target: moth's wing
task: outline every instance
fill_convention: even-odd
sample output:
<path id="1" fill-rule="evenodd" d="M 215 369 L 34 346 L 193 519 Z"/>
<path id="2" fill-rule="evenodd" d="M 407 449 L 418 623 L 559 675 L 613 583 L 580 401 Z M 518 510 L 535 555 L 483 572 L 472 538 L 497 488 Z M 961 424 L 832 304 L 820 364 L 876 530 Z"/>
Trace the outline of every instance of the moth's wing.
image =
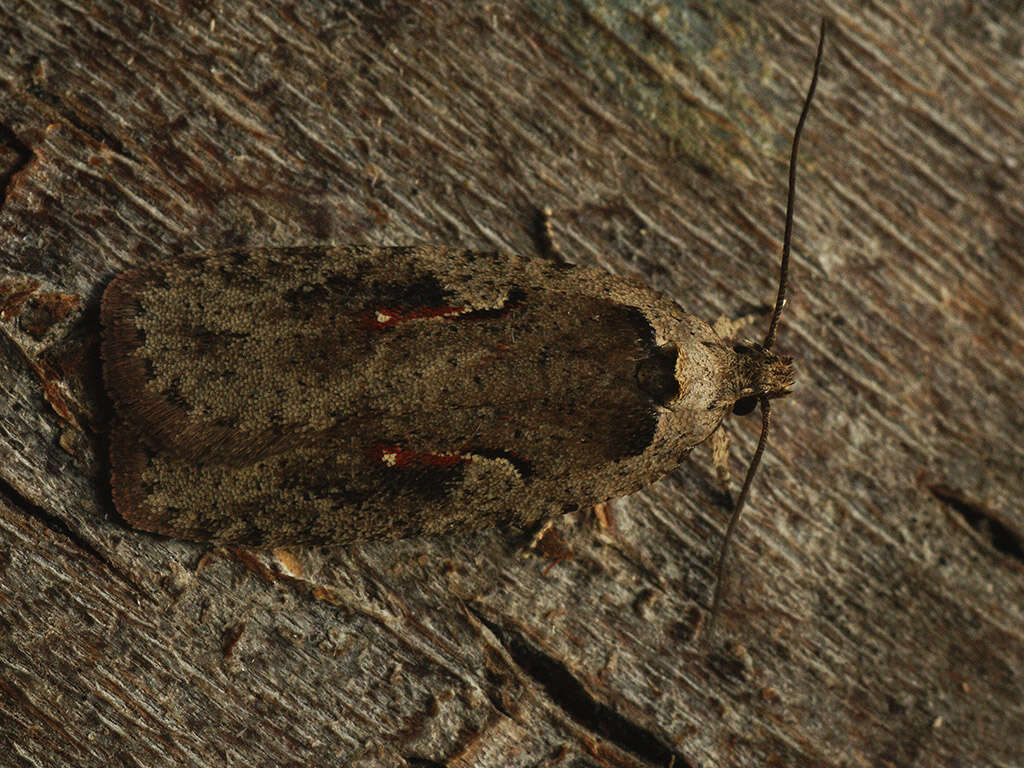
<path id="1" fill-rule="evenodd" d="M 591 270 L 561 268 L 535 260 L 425 247 L 400 249 L 349 248 L 265 251 L 192 257 L 131 273 L 113 282 L 103 300 L 105 376 L 122 424 L 112 435 L 113 481 L 119 512 L 134 525 L 180 537 L 256 541 L 340 540 L 435 532 L 482 522 L 529 522 L 553 511 L 622 495 L 669 471 L 722 417 L 708 408 L 717 366 L 711 329 L 644 287 Z M 701 381 L 682 380 L 677 373 L 702 366 L 681 357 L 705 356 Z"/>
<path id="2" fill-rule="evenodd" d="M 437 247 L 380 248 L 351 246 L 243 250 L 182 256 L 118 274 L 106 289 L 102 303 L 104 379 L 116 411 L 151 446 L 187 459 L 253 459 L 301 436 L 310 436 L 369 413 L 416 409 L 423 379 L 428 388 L 445 377 L 442 356 L 464 343 L 464 328 L 506 315 L 521 300 L 502 271 L 508 264 L 496 255 Z M 544 280 L 536 269 L 525 268 L 526 278 Z"/>
<path id="3" fill-rule="evenodd" d="M 189 459 L 256 458 L 276 443 L 291 440 L 297 434 L 322 428 L 338 415 L 334 407 L 344 400 L 345 382 L 367 352 L 363 299 L 370 288 L 364 277 L 389 261 L 378 257 L 384 248 L 314 248 L 258 249 L 189 255 L 150 264 L 118 275 L 105 290 L 102 305 L 104 380 L 118 417 L 132 424 L 143 441 L 162 451 Z"/>
<path id="4" fill-rule="evenodd" d="M 289 451 L 235 464 L 184 459 L 149 449 L 129 425 L 121 423 L 116 426 L 112 451 L 114 500 L 121 515 L 134 527 L 177 538 L 231 542 L 259 546 L 305 543 L 342 543 L 355 540 L 430 535 L 495 524 L 511 519 L 523 480 L 513 465 L 501 459 L 467 454 L 424 453 L 384 449 L 357 432 L 353 437 L 293 445 Z"/>

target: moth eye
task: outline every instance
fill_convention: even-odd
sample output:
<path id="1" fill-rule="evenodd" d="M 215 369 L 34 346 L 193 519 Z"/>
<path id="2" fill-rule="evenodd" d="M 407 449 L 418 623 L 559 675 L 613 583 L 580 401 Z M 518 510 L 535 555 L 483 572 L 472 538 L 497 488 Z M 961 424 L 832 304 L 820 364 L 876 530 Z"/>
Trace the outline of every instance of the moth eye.
<path id="1" fill-rule="evenodd" d="M 736 401 L 733 407 L 733 414 L 742 416 L 751 413 L 757 405 L 758 399 L 754 396 L 746 396 L 748 397 L 743 397 Z"/>

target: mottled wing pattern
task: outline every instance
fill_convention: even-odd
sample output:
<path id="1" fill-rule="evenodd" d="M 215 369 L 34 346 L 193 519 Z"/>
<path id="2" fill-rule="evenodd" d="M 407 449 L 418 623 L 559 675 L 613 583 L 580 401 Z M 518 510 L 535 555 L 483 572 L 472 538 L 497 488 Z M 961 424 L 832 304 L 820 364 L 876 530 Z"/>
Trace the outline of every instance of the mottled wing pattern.
<path id="1" fill-rule="evenodd" d="M 641 285 L 599 272 L 498 254 L 424 246 L 405 248 L 341 247 L 248 250 L 186 256 L 132 270 L 114 279 L 102 299 L 104 375 L 118 417 L 110 436 L 114 501 L 125 520 L 138 527 L 177 537 L 253 543 L 324 542 L 437 533 L 504 522 L 528 523 L 558 511 L 628 493 L 666 471 L 722 417 L 714 413 L 684 433 L 663 434 L 665 415 L 691 392 L 679 390 L 680 345 L 664 339 L 669 327 L 687 328 L 693 344 L 714 348 L 718 341 L 707 327 Z"/>

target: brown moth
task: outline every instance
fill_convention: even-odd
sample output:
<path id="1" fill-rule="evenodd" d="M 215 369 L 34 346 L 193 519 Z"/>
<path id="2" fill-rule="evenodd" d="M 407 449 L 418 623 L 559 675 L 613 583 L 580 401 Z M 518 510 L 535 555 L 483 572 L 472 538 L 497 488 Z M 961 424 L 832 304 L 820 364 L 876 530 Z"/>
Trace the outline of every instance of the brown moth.
<path id="1" fill-rule="evenodd" d="M 742 396 L 785 394 L 792 379 L 789 363 L 751 348 L 736 352 L 705 323 L 643 285 L 599 270 L 565 267 L 547 261 L 433 246 L 407 247 L 321 247 L 233 251 L 172 259 L 119 275 L 106 290 L 102 306 L 106 382 L 120 420 L 112 437 L 113 496 L 121 514 L 134 526 L 181 538 L 273 544 L 435 534 L 501 522 L 527 526 L 558 512 L 631 493 L 672 470 L 692 447 L 705 440 Z"/>
<path id="2" fill-rule="evenodd" d="M 709 438 L 729 412 L 762 406 L 765 429 L 738 503 L 740 510 L 767 436 L 768 400 L 788 394 L 794 377 L 791 361 L 770 351 L 785 295 L 798 139 L 815 88 L 824 37 L 824 24 L 811 85 L 794 139 L 782 274 L 775 314 L 765 343 L 734 346 L 672 301 L 636 281 L 545 260 L 437 246 L 252 248 L 177 257 L 124 272 L 111 282 L 102 299 L 104 378 L 117 415 L 111 434 L 112 497 L 121 516 L 135 527 L 178 538 L 263 545 L 319 543 L 434 534 L 509 523 L 525 527 L 558 513 L 632 493 L 674 469 L 693 447 Z"/>

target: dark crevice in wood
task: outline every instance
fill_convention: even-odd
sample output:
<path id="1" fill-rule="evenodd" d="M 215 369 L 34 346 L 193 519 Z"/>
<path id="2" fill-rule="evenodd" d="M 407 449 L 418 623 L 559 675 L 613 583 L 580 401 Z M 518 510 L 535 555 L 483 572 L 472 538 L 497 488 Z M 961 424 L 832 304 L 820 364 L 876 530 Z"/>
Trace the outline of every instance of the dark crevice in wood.
<path id="1" fill-rule="evenodd" d="M 56 95 L 39 85 L 33 85 L 28 90 L 31 95 L 53 109 L 68 123 L 118 154 L 135 161 L 131 153 L 127 150 L 120 139 L 101 127 L 85 120 L 71 109 Z"/>
<path id="2" fill-rule="evenodd" d="M 545 653 L 527 640 L 521 633 L 498 625 L 470 607 L 473 613 L 498 638 L 513 660 L 568 716 L 588 730 L 601 736 L 625 751 L 655 765 L 673 765 L 677 768 L 689 768 L 689 764 L 683 756 L 670 750 L 654 733 L 622 716 L 610 707 L 596 700 L 566 666 L 562 661 Z"/>
<path id="3" fill-rule="evenodd" d="M 124 570 L 108 559 L 104 553 L 98 549 L 90 542 L 72 529 L 62 520 L 31 501 L 6 481 L 0 479 L 0 496 L 6 496 L 11 505 L 37 521 L 52 532 L 70 541 L 75 547 L 103 564 L 124 585 L 136 593 L 151 601 L 150 596 L 134 582 Z"/>
<path id="4" fill-rule="evenodd" d="M 447 768 L 446 764 L 430 760 L 415 757 L 403 756 L 404 760 L 410 768 Z"/>
<path id="5" fill-rule="evenodd" d="M 235 648 L 242 635 L 247 627 L 247 622 L 241 621 L 228 627 L 222 632 L 221 643 L 222 656 L 224 660 L 229 660 L 232 656 Z"/>
<path id="6" fill-rule="evenodd" d="M 943 484 L 929 485 L 929 490 L 935 498 L 951 507 L 955 511 L 996 550 L 1024 564 L 1024 538 L 1000 520 L 989 510 L 982 505 L 965 497 L 960 491 Z"/>
<path id="7" fill-rule="evenodd" d="M 33 154 L 29 147 L 22 143 L 11 129 L 0 123 L 0 143 L 13 150 L 16 156 L 7 168 L 0 168 L 0 209 L 6 200 L 8 187 L 13 176 L 26 166 L 31 161 Z"/>

